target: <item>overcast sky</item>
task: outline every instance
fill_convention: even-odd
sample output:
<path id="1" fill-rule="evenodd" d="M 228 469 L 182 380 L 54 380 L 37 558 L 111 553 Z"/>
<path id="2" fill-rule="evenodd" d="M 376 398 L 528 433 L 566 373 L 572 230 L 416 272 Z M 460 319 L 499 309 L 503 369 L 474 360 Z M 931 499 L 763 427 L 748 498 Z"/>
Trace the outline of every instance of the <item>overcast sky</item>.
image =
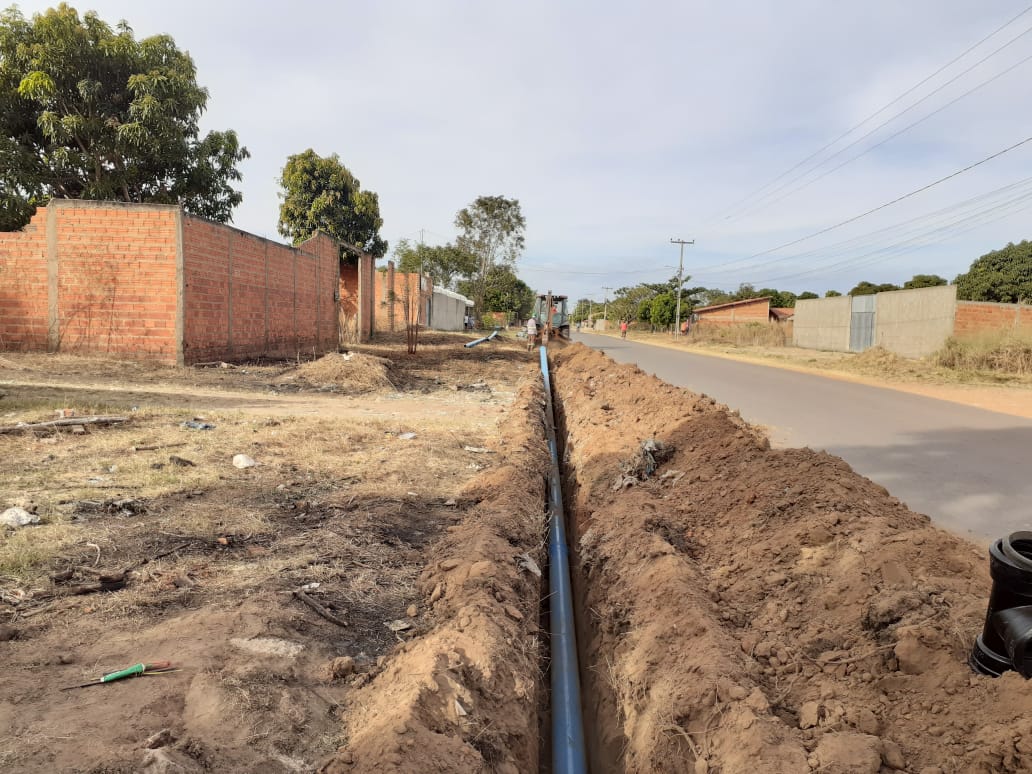
<path id="1" fill-rule="evenodd" d="M 860 237 L 1032 177 L 1032 143 L 867 218 L 776 252 L 766 252 L 908 193 L 1032 135 L 1032 60 L 947 106 L 949 102 L 1032 54 L 1031 32 L 936 93 L 927 95 L 1032 26 L 1031 11 L 810 163 L 820 161 L 921 99 L 925 101 L 796 183 L 778 190 L 809 164 L 766 190 L 773 194 L 751 209 L 737 203 L 903 93 L 1026 8 L 1024 0 L 871 0 L 859 4 L 818 0 L 721 0 L 686 2 L 353 2 L 234 3 L 230 2 L 93 0 L 76 8 L 97 11 L 109 23 L 125 18 L 139 37 L 167 32 L 196 59 L 199 82 L 211 91 L 205 128 L 234 128 L 253 155 L 242 167 L 244 200 L 233 221 L 243 229 L 277 239 L 277 177 L 287 155 L 312 147 L 320 154 L 337 153 L 365 187 L 378 192 L 386 239 L 451 240 L 455 212 L 483 193 L 519 198 L 527 221 L 527 248 L 518 273 L 536 289 L 602 297 L 602 288 L 668 279 L 676 271 L 678 253 L 669 238 L 697 239 L 685 253 L 685 270 L 698 285 L 730 287 L 746 281 L 801 291 L 847 290 L 860 279 L 901 282 L 918 271 L 953 276 L 984 252 L 1027 237 L 1032 183 L 990 197 L 883 235 L 881 243 Z M 922 123 L 796 193 L 793 189 L 940 108 Z M 20 2 L 29 15 L 53 4 Z M 895 245 L 895 252 L 871 253 L 875 247 Z"/>

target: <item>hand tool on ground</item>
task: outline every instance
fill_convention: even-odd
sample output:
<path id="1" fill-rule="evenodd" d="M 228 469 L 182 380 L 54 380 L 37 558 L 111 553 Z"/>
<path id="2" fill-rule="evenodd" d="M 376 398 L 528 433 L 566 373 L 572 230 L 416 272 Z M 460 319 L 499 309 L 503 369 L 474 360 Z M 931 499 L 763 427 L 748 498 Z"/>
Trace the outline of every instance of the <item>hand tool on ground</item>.
<path id="1" fill-rule="evenodd" d="M 163 674 L 178 671 L 168 660 L 150 663 L 139 663 L 125 669 L 106 674 L 96 680 L 78 685 L 70 686 L 60 689 L 64 691 L 104 684 L 131 677 Z"/>

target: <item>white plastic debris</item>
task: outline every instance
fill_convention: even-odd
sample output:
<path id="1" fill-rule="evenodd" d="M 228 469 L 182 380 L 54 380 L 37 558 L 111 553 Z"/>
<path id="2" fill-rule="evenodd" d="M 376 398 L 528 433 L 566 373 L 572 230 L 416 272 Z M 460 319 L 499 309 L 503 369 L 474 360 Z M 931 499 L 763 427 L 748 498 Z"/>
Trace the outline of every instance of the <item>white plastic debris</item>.
<path id="1" fill-rule="evenodd" d="M 417 437 L 415 432 L 405 432 L 396 436 L 401 440 L 411 440 Z"/>
<path id="2" fill-rule="evenodd" d="M 236 454 L 232 460 L 232 464 L 239 469 L 244 469 L 253 467 L 257 464 L 255 460 L 249 456 L 244 454 Z"/>
<path id="3" fill-rule="evenodd" d="M 38 516 L 27 511 L 23 508 L 19 507 L 11 507 L 0 513 L 0 525 L 14 528 L 18 528 L 33 524 L 38 524 L 40 520 Z"/>

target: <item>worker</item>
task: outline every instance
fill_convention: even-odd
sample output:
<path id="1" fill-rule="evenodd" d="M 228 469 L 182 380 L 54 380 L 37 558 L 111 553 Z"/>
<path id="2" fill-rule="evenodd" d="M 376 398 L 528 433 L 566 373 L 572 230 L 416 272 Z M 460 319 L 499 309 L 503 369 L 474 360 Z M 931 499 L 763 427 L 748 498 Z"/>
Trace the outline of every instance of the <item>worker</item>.
<path id="1" fill-rule="evenodd" d="M 628 327 L 628 324 L 626 320 L 621 320 L 620 326 L 621 334 L 621 338 L 626 339 Z"/>
<path id="2" fill-rule="evenodd" d="M 532 315 L 526 322 L 528 341 L 529 346 L 533 346 L 536 342 L 537 334 L 537 320 Z"/>

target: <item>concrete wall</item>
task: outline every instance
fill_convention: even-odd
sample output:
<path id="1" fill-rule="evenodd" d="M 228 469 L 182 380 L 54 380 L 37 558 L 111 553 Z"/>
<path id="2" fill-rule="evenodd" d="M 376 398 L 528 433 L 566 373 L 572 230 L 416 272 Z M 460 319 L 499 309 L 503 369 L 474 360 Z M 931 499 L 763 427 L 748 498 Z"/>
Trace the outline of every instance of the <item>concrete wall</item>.
<path id="1" fill-rule="evenodd" d="M 454 331 L 464 331 L 464 323 L 467 310 L 471 311 L 471 307 L 467 306 L 465 297 L 435 287 L 432 296 L 430 319 L 430 327 L 437 330 Z"/>
<path id="2" fill-rule="evenodd" d="M 793 320 L 793 345 L 800 347 L 820 350 L 839 351 L 849 351 L 849 339 L 851 312 L 851 298 L 847 296 L 830 298 L 798 300 L 795 307 L 795 314 Z"/>
<path id="3" fill-rule="evenodd" d="M 878 293 L 877 298 L 874 344 L 904 357 L 916 358 L 925 356 L 939 350 L 953 333 L 956 308 L 956 286 L 951 286 L 934 287 Z"/>
<path id="4" fill-rule="evenodd" d="M 1032 330 L 1032 306 L 1025 304 L 1010 304 L 969 301 L 957 301 L 954 335 L 961 336 L 969 336 L 985 331 L 1016 329 Z"/>

